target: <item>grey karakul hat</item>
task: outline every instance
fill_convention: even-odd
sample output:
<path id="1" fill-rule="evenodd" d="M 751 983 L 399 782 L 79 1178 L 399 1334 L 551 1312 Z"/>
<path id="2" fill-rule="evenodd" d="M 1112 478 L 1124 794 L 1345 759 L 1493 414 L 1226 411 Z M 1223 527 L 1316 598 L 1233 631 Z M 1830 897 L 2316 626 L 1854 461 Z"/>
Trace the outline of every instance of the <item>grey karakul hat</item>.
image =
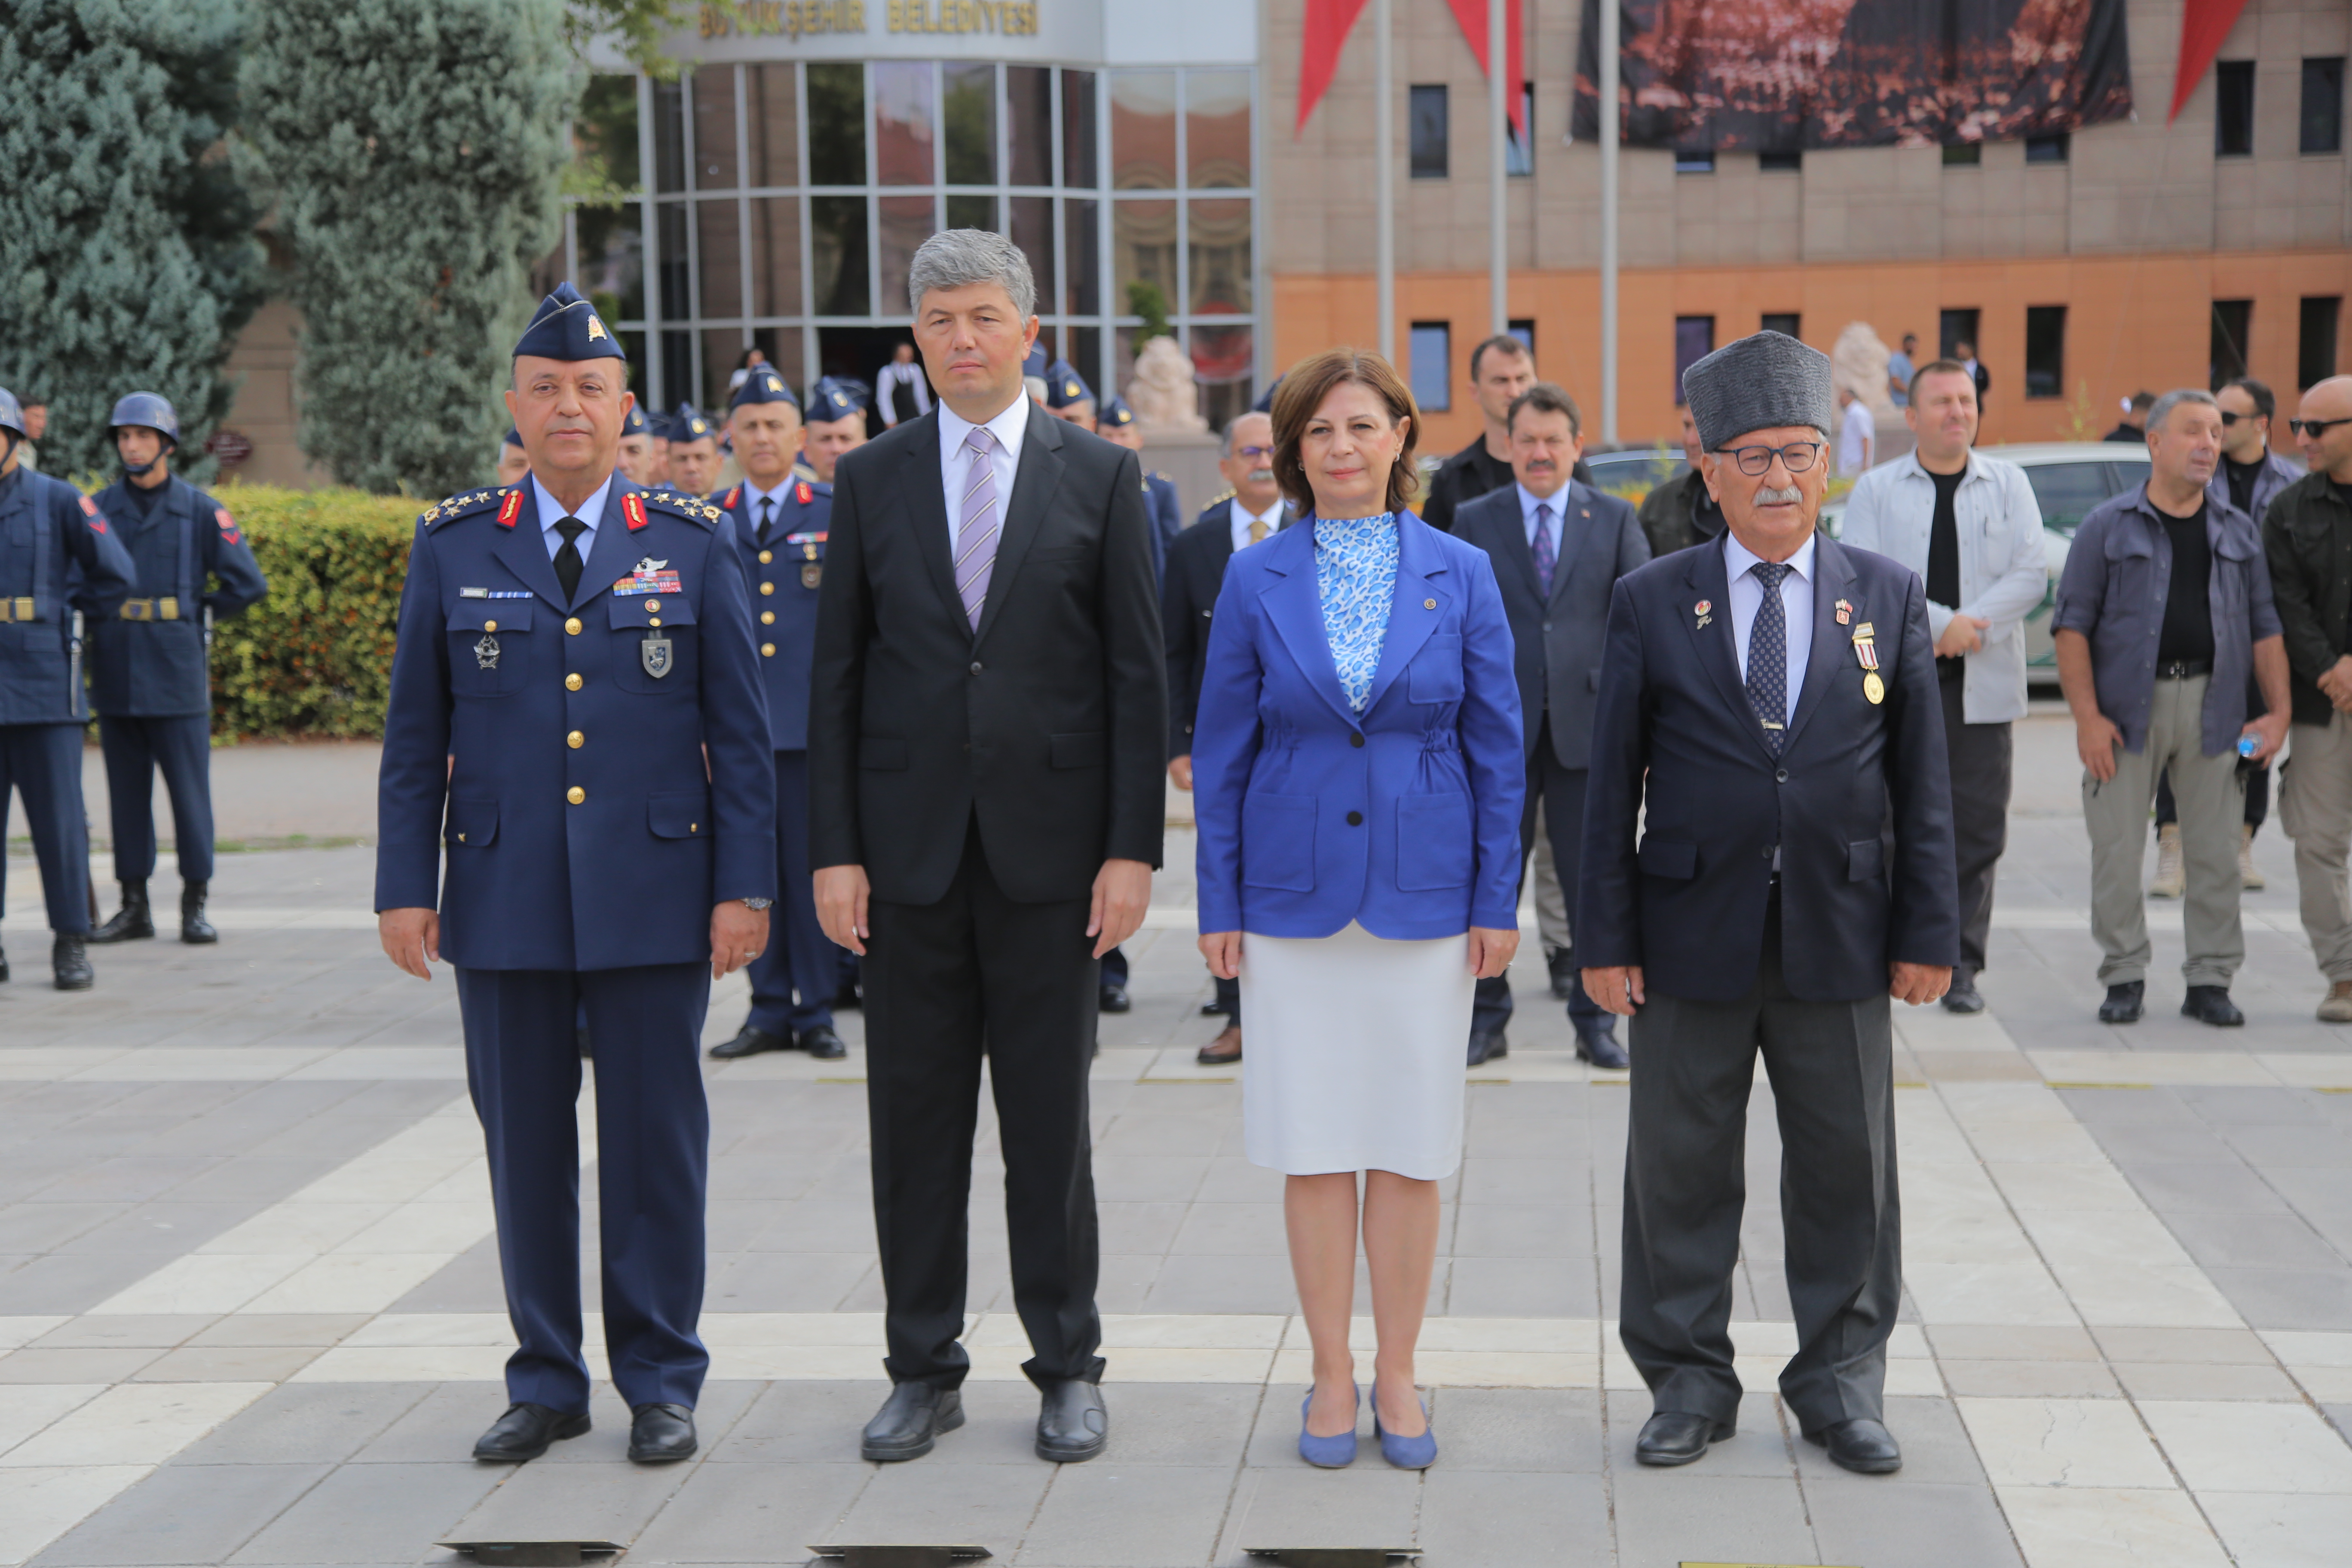
<path id="1" fill-rule="evenodd" d="M 1827 437 L 1834 429 L 1835 398 L 1830 357 L 1782 332 L 1766 331 L 1736 341 L 1694 363 L 1684 374 L 1683 389 L 1704 450 L 1717 450 L 1748 432 L 1786 426 L 1811 426 Z"/>

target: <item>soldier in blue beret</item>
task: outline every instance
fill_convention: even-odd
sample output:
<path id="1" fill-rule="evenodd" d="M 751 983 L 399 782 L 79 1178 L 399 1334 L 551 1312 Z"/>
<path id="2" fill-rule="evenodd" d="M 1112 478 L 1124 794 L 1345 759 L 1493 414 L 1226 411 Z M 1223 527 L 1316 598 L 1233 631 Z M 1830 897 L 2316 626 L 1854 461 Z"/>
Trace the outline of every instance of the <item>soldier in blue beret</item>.
<path id="1" fill-rule="evenodd" d="M 147 888 L 158 860 L 152 813 L 153 775 L 161 767 L 172 809 L 182 887 L 181 941 L 201 945 L 219 940 L 204 911 L 214 865 L 214 830 L 209 783 L 210 728 L 209 649 L 215 623 L 240 615 L 268 595 L 267 583 L 231 511 L 169 471 L 180 432 L 174 409 L 158 395 L 135 392 L 116 403 L 110 425 L 125 476 L 95 498 L 135 565 L 134 595 L 89 625 L 91 687 L 108 779 L 116 874 L 122 890 L 121 908 L 90 937 L 100 944 L 155 936 Z M 206 592 L 206 576 L 217 579 L 218 589 Z"/>
<path id="2" fill-rule="evenodd" d="M 507 1364 L 510 1406 L 475 1446 L 478 1459 L 520 1462 L 590 1428 L 579 1272 L 576 1022 L 583 1008 L 595 1047 L 605 1345 L 616 1390 L 632 1409 L 630 1458 L 648 1463 L 686 1458 L 697 1447 L 693 1413 L 709 1359 L 696 1332 L 704 1284 L 709 1116 L 698 1056 L 712 983 L 763 951 L 776 881 L 773 761 L 750 596 L 718 507 L 667 489 L 646 491 L 614 471 L 621 427 L 631 403 L 622 351 L 591 305 L 565 283 L 546 298 L 516 349 L 507 401 L 531 459 L 525 484 L 452 496 L 420 518 L 403 596 L 382 760 L 376 904 L 383 949 L 400 969 L 425 979 L 436 956 L 455 966 L 472 1096 L 486 1134 L 503 1278 L 519 1347 Z"/>
<path id="3" fill-rule="evenodd" d="M 624 478 L 635 484 L 651 487 L 655 481 L 654 454 L 652 426 L 642 409 L 633 402 L 623 424 L 617 456 L 617 467 Z"/>
<path id="4" fill-rule="evenodd" d="M 505 437 L 499 450 L 495 480 L 497 485 L 512 487 L 520 483 L 529 471 L 528 460 L 519 432 L 510 426 Z"/>
<path id="5" fill-rule="evenodd" d="M 1094 392 L 1067 361 L 1055 360 L 1045 372 L 1046 389 L 1045 398 L 1045 406 L 1058 417 L 1089 431 L 1095 428 L 1097 406 Z"/>
<path id="6" fill-rule="evenodd" d="M 718 426 L 690 403 L 681 404 L 671 418 L 667 456 L 667 473 L 670 488 L 698 499 L 707 499 L 716 485 L 719 462 Z"/>
<path id="7" fill-rule="evenodd" d="M 5 817 L 10 787 L 20 794 L 40 871 L 53 939 L 52 970 L 58 990 L 85 990 L 95 983 L 84 946 L 91 928 L 88 834 L 81 784 L 82 731 L 88 715 L 83 698 L 81 624 L 85 615 L 110 616 L 132 587 L 132 562 L 95 503 L 65 482 L 24 468 L 20 458 L 28 424 L 14 395 L 0 387 L 0 817 Z M 0 952 L 0 982 L 9 978 L 5 952 Z M 5 879 L 0 879 L 0 913 L 5 913 Z"/>
<path id="8" fill-rule="evenodd" d="M 803 451 L 810 475 L 829 484 L 840 458 L 866 442 L 868 433 L 866 385 L 853 378 L 828 376 L 819 381 L 812 390 Z"/>

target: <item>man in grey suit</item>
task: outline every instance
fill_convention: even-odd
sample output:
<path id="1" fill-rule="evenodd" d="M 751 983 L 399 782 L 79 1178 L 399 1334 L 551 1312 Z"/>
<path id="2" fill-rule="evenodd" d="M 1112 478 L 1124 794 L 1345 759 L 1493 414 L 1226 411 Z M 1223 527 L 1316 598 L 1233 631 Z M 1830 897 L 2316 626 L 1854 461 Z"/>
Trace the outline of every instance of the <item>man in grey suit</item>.
<path id="1" fill-rule="evenodd" d="M 1618 579 L 1652 559 L 1647 540 L 1631 504 L 1570 479 L 1582 449 L 1580 411 L 1561 387 L 1538 382 L 1511 402 L 1507 423 L 1515 483 L 1465 503 L 1455 514 L 1454 533 L 1491 554 L 1513 633 L 1528 773 L 1521 835 L 1522 860 L 1533 846 L 1539 803 L 1557 874 L 1571 910 L 1576 905 L 1592 719 L 1612 594 Z M 1585 994 L 1580 983 L 1567 1002 L 1580 1056 L 1601 1068 L 1624 1068 L 1629 1058 L 1613 1035 L 1613 1018 Z M 1472 1066 L 1504 1053 L 1503 1030 L 1514 1010 L 1507 977 L 1479 981 L 1469 1057 Z"/>

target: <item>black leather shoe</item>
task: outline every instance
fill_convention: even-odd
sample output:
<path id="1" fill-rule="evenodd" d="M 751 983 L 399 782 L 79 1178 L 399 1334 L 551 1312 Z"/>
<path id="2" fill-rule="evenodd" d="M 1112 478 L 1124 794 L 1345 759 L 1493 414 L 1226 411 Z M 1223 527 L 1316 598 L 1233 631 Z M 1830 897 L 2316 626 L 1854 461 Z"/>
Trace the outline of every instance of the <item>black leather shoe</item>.
<path id="1" fill-rule="evenodd" d="M 4 947 L 0 949 L 0 983 L 5 983 L 10 977 L 10 972 Z"/>
<path id="2" fill-rule="evenodd" d="M 2142 1017 L 2145 981 L 2110 984 L 2106 997 L 2098 1009 L 2099 1021 L 2113 1024 L 2135 1023 Z"/>
<path id="3" fill-rule="evenodd" d="M 1121 985 L 1107 983 L 1099 986 L 1099 1011 L 1108 1014 L 1126 1014 L 1131 1010 L 1131 1002 L 1127 989 Z"/>
<path id="4" fill-rule="evenodd" d="M 1711 1443 L 1730 1437 L 1736 1429 L 1730 1423 L 1719 1423 L 1706 1415 L 1684 1412 L 1660 1411 L 1648 1417 L 1637 1439 L 1635 1456 L 1638 1462 L 1646 1466 L 1667 1467 L 1685 1465 L 1701 1458 Z"/>
<path id="5" fill-rule="evenodd" d="M 1987 1005 L 1975 985 L 1973 973 L 1964 968 L 1957 968 L 1953 971 L 1948 989 L 1941 1000 L 1943 1007 L 1948 1012 L 1958 1015 L 1970 1016 L 1982 1013 Z"/>
<path id="6" fill-rule="evenodd" d="M 794 1041 L 795 1047 L 820 1060 L 837 1060 L 846 1057 L 846 1046 L 832 1026 L 824 1025 L 799 1032 Z"/>
<path id="7" fill-rule="evenodd" d="M 1578 966 L 1570 949 L 1547 948 L 1545 953 L 1551 994 L 1557 1000 L 1571 1000 L 1578 993 Z"/>
<path id="8" fill-rule="evenodd" d="M 1507 1041 L 1505 1032 L 1499 1029 L 1488 1033 L 1473 1035 L 1470 1039 L 1467 1053 L 1467 1066 L 1475 1067 L 1507 1055 Z"/>
<path id="9" fill-rule="evenodd" d="M 85 947 L 86 938 L 82 933 L 61 933 L 55 934 L 52 960 L 55 988 L 61 991 L 87 990 L 94 985 L 94 971 L 87 957 Z"/>
<path id="10" fill-rule="evenodd" d="M 1200 1009 L 1200 1016 L 1206 1017 L 1222 1016 L 1226 1015 L 1229 1011 L 1224 1003 L 1213 997 L 1211 1001 L 1202 1005 Z"/>
<path id="11" fill-rule="evenodd" d="M 1596 1024 L 1576 1023 L 1576 1054 L 1594 1067 L 1606 1069 L 1624 1069 L 1630 1065 L 1626 1050 L 1614 1036 L 1613 1020 L 1605 1017 Z"/>
<path id="12" fill-rule="evenodd" d="M 121 883 L 123 902 L 117 913 L 90 933 L 89 940 L 96 944 L 110 944 L 126 941 L 153 938 L 155 934 L 148 897 L 146 881 L 142 879 L 125 879 Z"/>
<path id="13" fill-rule="evenodd" d="M 186 944 L 201 945 L 216 943 L 219 939 L 217 930 L 205 918 L 208 887 L 206 880 L 184 880 L 181 906 L 181 941 Z"/>
<path id="14" fill-rule="evenodd" d="M 1888 1474 L 1902 1468 L 1901 1448 L 1883 1423 L 1874 1419 L 1856 1418 L 1834 1424 L 1817 1432 L 1805 1433 L 1807 1440 L 1826 1449 L 1831 1461 L 1849 1470 L 1864 1474 Z"/>
<path id="15" fill-rule="evenodd" d="M 2188 988 L 2180 1011 L 2182 1015 L 2213 1026 L 2227 1027 L 2242 1026 L 2245 1022 L 2244 1014 L 2231 1001 L 2226 987 L 2212 985 L 2192 985 Z"/>
<path id="16" fill-rule="evenodd" d="M 960 1393 L 919 1382 L 898 1383 L 881 1408 L 863 1429 L 861 1457 L 868 1461 L 885 1463 L 910 1460 L 929 1454 L 939 1435 L 959 1428 L 964 1422 Z"/>
<path id="17" fill-rule="evenodd" d="M 670 1463 L 688 1458 L 698 1450 L 698 1439 L 691 1408 L 673 1403 L 651 1403 L 634 1406 L 628 1458 L 640 1463 Z"/>
<path id="18" fill-rule="evenodd" d="M 708 1055 L 714 1059 L 735 1059 L 766 1051 L 791 1049 L 793 1042 L 789 1037 L 760 1029 L 747 1023 L 733 1038 L 709 1048 Z"/>
<path id="19" fill-rule="evenodd" d="M 1098 1384 L 1079 1379 L 1056 1380 L 1044 1387 L 1034 1452 L 1040 1458 L 1057 1463 L 1083 1462 L 1100 1455 L 1108 1442 L 1108 1413 Z"/>
<path id="20" fill-rule="evenodd" d="M 509 1463 L 525 1462 L 543 1455 L 553 1441 L 579 1436 L 592 1429 L 587 1413 L 567 1415 L 541 1405 L 525 1402 L 513 1404 L 478 1439 L 472 1453 L 476 1460 Z"/>

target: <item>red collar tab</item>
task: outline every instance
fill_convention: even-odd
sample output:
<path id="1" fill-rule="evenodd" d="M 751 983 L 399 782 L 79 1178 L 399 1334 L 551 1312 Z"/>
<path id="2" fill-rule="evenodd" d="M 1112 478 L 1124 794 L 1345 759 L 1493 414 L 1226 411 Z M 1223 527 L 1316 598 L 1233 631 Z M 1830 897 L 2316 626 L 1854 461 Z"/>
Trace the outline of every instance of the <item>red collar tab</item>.
<path id="1" fill-rule="evenodd" d="M 740 485 L 730 489 L 724 500 L 720 503 L 723 508 L 730 510 L 734 509 L 737 505 L 741 493 Z"/>
<path id="2" fill-rule="evenodd" d="M 523 499 L 520 488 L 508 492 L 500 505 L 497 519 L 499 526 L 510 529 L 514 527 L 520 512 Z"/>
<path id="3" fill-rule="evenodd" d="M 814 497 L 813 489 L 808 481 L 796 481 L 795 499 L 798 503 L 804 506 L 812 503 Z"/>
<path id="4" fill-rule="evenodd" d="M 623 504 L 626 527 L 632 531 L 641 530 L 647 526 L 649 521 L 643 496 L 635 492 L 623 496 Z"/>

